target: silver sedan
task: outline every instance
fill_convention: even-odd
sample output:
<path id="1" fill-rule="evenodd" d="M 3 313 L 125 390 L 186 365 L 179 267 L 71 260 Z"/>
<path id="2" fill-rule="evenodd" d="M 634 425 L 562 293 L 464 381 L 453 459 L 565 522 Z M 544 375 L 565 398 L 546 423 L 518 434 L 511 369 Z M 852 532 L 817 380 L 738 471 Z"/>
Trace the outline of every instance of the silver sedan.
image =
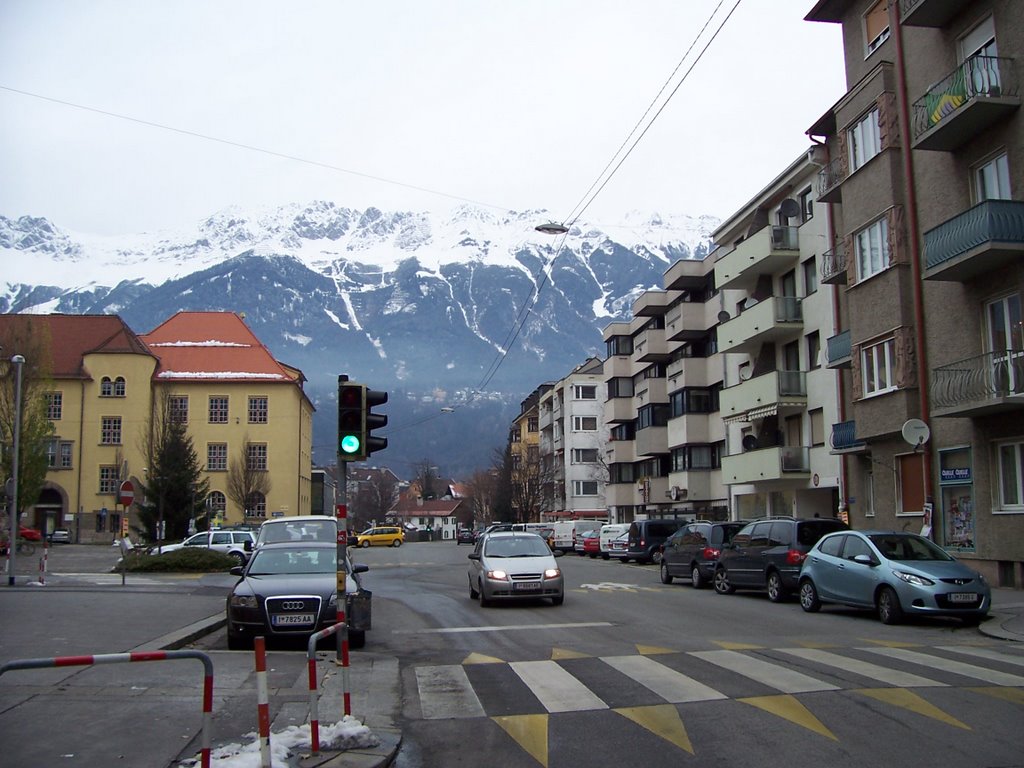
<path id="1" fill-rule="evenodd" d="M 500 601 L 530 598 L 550 598 L 554 605 L 561 605 L 564 600 L 564 586 L 563 577 L 555 559 L 561 552 L 552 553 L 544 539 L 535 533 L 512 531 L 496 531 L 482 536 L 469 556 L 470 563 L 468 573 L 470 599 L 479 599 L 481 606 L 489 605 L 493 601 Z"/>

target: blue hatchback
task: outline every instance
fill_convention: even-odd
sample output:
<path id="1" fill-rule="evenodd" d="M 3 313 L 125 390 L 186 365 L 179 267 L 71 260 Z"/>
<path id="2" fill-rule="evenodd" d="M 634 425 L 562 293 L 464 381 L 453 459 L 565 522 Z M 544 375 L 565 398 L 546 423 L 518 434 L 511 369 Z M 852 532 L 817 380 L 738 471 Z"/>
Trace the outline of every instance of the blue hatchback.
<path id="1" fill-rule="evenodd" d="M 809 552 L 801 568 L 798 588 L 801 607 L 808 612 L 818 611 L 823 603 L 835 603 L 875 610 L 883 624 L 896 624 L 907 614 L 957 617 L 969 624 L 977 624 L 986 617 L 991 605 L 990 587 L 981 575 L 957 560 L 927 538 L 912 533 L 872 531 L 843 531 L 825 535 Z"/>

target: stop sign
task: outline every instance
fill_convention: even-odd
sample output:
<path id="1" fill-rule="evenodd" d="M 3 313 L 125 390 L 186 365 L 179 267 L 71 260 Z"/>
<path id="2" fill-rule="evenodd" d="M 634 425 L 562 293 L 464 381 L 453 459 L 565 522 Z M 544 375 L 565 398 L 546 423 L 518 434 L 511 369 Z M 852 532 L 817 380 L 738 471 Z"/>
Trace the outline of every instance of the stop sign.
<path id="1" fill-rule="evenodd" d="M 132 504 L 134 499 L 134 486 L 129 480 L 121 482 L 118 493 L 118 503 L 126 507 Z"/>

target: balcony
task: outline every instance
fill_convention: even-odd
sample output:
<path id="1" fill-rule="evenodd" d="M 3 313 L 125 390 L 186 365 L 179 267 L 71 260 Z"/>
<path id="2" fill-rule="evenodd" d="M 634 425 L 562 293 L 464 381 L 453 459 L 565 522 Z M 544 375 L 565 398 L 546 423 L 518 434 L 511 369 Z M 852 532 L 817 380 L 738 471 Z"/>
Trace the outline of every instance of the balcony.
<path id="1" fill-rule="evenodd" d="M 799 256 L 799 239 L 797 227 L 781 226 L 769 226 L 763 228 L 738 244 L 733 251 L 724 256 L 715 264 L 714 271 L 716 287 L 720 289 L 726 288 L 750 290 L 754 288 L 760 274 L 774 274 L 791 265 L 795 266 Z"/>
<path id="2" fill-rule="evenodd" d="M 830 337 L 826 340 L 826 367 L 833 369 L 841 369 L 850 368 L 852 364 L 852 348 L 851 335 L 849 330 L 848 330 L 834 336 Z"/>
<path id="3" fill-rule="evenodd" d="M 803 327 L 801 299 L 794 297 L 774 297 L 760 302 L 744 311 L 738 316 L 722 324 L 718 330 L 719 352 L 739 352 L 756 353 L 763 343 L 772 342 L 798 334 Z"/>
<path id="4" fill-rule="evenodd" d="M 639 317 L 643 316 L 650 317 L 659 316 L 664 314 L 669 303 L 669 295 L 667 291 L 653 290 L 646 290 L 632 303 L 632 313 L 634 317 Z"/>
<path id="5" fill-rule="evenodd" d="M 706 444 L 722 438 L 723 429 L 718 414 L 714 414 L 716 430 L 712 431 L 712 416 L 708 414 L 691 413 L 673 418 L 668 421 L 666 438 L 669 448 L 676 448 L 689 444 Z"/>
<path id="6" fill-rule="evenodd" d="M 684 387 L 702 387 L 709 386 L 713 381 L 721 376 L 720 371 L 709 370 L 708 357 L 683 357 L 669 363 L 666 369 L 666 379 L 672 390 Z"/>
<path id="7" fill-rule="evenodd" d="M 673 264 L 664 274 L 663 284 L 667 290 L 703 291 L 707 283 L 706 266 L 702 260 L 680 259 Z"/>
<path id="8" fill-rule="evenodd" d="M 833 159 L 818 172 L 818 181 L 817 186 L 819 197 L 819 202 L 830 203 L 841 202 L 841 185 L 848 175 L 848 163 L 845 154 Z"/>
<path id="9" fill-rule="evenodd" d="M 834 248 L 822 254 L 821 273 L 821 282 L 827 284 L 836 284 L 843 285 L 847 284 L 848 249 L 845 243 L 837 243 Z"/>
<path id="10" fill-rule="evenodd" d="M 635 444 L 633 440 L 610 440 L 607 445 L 607 464 L 630 464 L 636 461 L 636 457 Z"/>
<path id="11" fill-rule="evenodd" d="M 955 16 L 972 5 L 971 0 L 900 0 L 900 11 L 902 24 L 906 26 L 929 27 L 942 28 Z"/>
<path id="12" fill-rule="evenodd" d="M 832 448 L 830 454 L 835 455 L 847 453 L 857 453 L 864 452 L 867 448 L 865 441 L 857 439 L 855 435 L 855 421 L 851 420 L 849 421 L 833 424 L 831 437 L 830 440 Z"/>
<path id="13" fill-rule="evenodd" d="M 637 457 L 664 455 L 668 453 L 667 426 L 651 426 L 636 431 L 635 448 Z"/>
<path id="14" fill-rule="evenodd" d="M 932 369 L 932 401 L 933 415 L 951 417 L 975 417 L 1015 410 L 1024 410 L 1024 350 L 1004 350 L 984 354 Z"/>
<path id="15" fill-rule="evenodd" d="M 1020 106 L 1019 84 L 1015 72 L 1013 59 L 1001 57 L 972 56 L 913 104 L 913 149 L 953 151 L 985 129 Z"/>
<path id="16" fill-rule="evenodd" d="M 682 302 L 668 312 L 665 318 L 665 336 L 670 341 L 695 341 L 703 339 L 708 335 L 707 304 L 696 302 Z"/>
<path id="17" fill-rule="evenodd" d="M 635 403 L 632 397 L 615 397 L 605 401 L 604 414 L 605 420 L 609 423 L 623 423 L 635 420 L 637 416 Z"/>
<path id="18" fill-rule="evenodd" d="M 964 282 L 1008 264 L 1019 261 L 1024 253 L 1024 202 L 1011 200 L 987 200 L 924 233 L 925 259 L 925 279 Z"/>
<path id="19" fill-rule="evenodd" d="M 655 328 L 642 332 L 635 337 L 634 353 L 632 359 L 637 362 L 648 363 L 666 361 L 670 355 L 664 329 Z"/>
<path id="20" fill-rule="evenodd" d="M 806 375 L 803 371 L 774 371 L 750 379 L 725 389 L 720 393 L 720 411 L 722 418 L 728 421 L 748 421 L 778 414 L 780 410 L 796 408 L 805 409 L 807 404 Z"/>
<path id="21" fill-rule="evenodd" d="M 621 378 L 632 377 L 635 372 L 633 362 L 628 356 L 616 355 L 607 358 L 604 362 L 604 366 L 603 371 L 606 378 Z"/>
<path id="22" fill-rule="evenodd" d="M 809 448 L 802 446 L 774 446 L 766 448 L 749 450 L 742 453 L 723 457 L 722 464 L 723 482 L 728 485 L 735 484 L 783 480 L 807 480 L 810 474 Z"/>

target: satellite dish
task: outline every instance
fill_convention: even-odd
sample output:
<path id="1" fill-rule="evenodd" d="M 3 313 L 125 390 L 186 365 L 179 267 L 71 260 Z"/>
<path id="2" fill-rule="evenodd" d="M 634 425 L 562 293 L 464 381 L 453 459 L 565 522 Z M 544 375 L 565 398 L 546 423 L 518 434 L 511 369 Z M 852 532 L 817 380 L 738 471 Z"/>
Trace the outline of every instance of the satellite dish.
<path id="1" fill-rule="evenodd" d="M 743 437 L 742 441 L 742 445 L 745 451 L 755 450 L 758 446 L 758 441 L 756 436 L 752 434 L 748 434 Z"/>
<path id="2" fill-rule="evenodd" d="M 717 318 L 719 323 L 724 323 L 730 320 L 731 317 L 728 311 L 723 310 L 718 313 Z"/>
<path id="3" fill-rule="evenodd" d="M 901 431 L 903 439 L 909 444 L 916 447 L 925 444 L 930 438 L 930 429 L 924 422 L 919 419 L 909 419 L 903 425 Z"/>
<path id="4" fill-rule="evenodd" d="M 782 215 L 788 218 L 794 218 L 799 216 L 801 211 L 800 203 L 796 200 L 792 198 L 785 198 L 780 205 L 780 211 Z"/>

